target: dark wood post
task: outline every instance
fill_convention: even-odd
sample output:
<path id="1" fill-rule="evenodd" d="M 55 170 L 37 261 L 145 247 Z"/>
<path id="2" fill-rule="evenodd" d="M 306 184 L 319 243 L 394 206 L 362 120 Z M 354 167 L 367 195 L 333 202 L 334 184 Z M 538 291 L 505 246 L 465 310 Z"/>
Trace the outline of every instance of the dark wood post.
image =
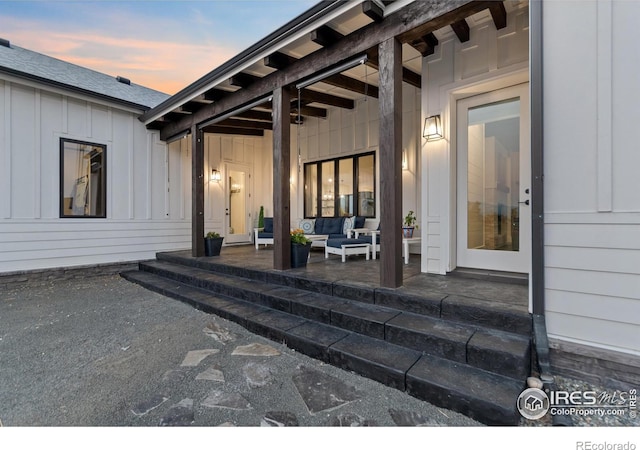
<path id="1" fill-rule="evenodd" d="M 381 286 L 394 288 L 402 285 L 402 170 L 402 50 L 400 42 L 393 37 L 379 44 L 379 102 L 380 124 L 379 138 L 380 158 L 380 198 L 381 212 L 380 239 L 381 247 L 380 282 Z"/>
<path id="2" fill-rule="evenodd" d="M 204 256 L 204 132 L 198 128 L 196 124 L 191 127 L 192 145 L 192 256 L 197 257 Z"/>
<path id="3" fill-rule="evenodd" d="M 291 268 L 290 242 L 290 186 L 289 182 L 290 174 L 290 95 L 288 89 L 279 86 L 273 93 L 272 103 L 273 107 L 273 186 L 274 228 L 274 269 L 285 270 Z"/>

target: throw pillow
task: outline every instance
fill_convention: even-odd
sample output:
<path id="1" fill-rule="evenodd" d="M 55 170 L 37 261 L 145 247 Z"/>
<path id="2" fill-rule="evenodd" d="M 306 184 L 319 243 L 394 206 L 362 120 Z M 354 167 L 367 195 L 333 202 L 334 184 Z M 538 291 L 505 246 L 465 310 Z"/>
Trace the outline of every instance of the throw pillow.
<path id="1" fill-rule="evenodd" d="M 263 232 L 268 233 L 273 233 L 273 219 L 272 217 L 270 218 L 265 217 L 264 220 L 264 228 Z"/>
<path id="2" fill-rule="evenodd" d="M 299 224 L 299 228 L 303 230 L 304 234 L 314 234 L 315 232 L 315 219 L 301 219 Z"/>
<path id="3" fill-rule="evenodd" d="M 364 228 L 365 226 L 365 222 L 366 218 L 363 216 L 356 216 L 355 219 L 355 223 L 354 228 Z"/>
<path id="4" fill-rule="evenodd" d="M 347 235 L 348 234 L 348 230 L 355 228 L 355 217 L 347 217 L 344 219 L 343 228 L 343 234 Z"/>

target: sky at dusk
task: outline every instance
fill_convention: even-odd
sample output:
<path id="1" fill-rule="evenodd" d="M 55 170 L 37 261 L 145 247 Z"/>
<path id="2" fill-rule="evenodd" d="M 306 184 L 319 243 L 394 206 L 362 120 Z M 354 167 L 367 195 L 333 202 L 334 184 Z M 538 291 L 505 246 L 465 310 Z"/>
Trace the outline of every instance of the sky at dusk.
<path id="1" fill-rule="evenodd" d="M 9 40 L 12 44 L 102 72 L 113 76 L 121 75 L 136 83 L 171 94 L 175 93 L 317 3 L 317 0 L 144 0 L 134 1 L 74 0 L 8 1 L 0 0 L 0 37 Z"/>

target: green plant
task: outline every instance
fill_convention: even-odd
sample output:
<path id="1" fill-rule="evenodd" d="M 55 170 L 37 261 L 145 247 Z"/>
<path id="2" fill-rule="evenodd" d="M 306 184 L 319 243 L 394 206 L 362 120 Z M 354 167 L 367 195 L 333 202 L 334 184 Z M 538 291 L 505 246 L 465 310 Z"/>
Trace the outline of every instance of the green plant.
<path id="1" fill-rule="evenodd" d="M 211 231 L 205 235 L 205 239 L 221 238 L 219 237 L 221 237 L 219 233 Z"/>
<path id="2" fill-rule="evenodd" d="M 411 227 L 418 228 L 417 224 L 416 226 L 417 218 L 415 215 L 414 211 L 410 210 L 406 216 L 405 215 L 404 220 L 403 222 L 405 227 Z"/>
<path id="3" fill-rule="evenodd" d="M 260 206 L 259 214 L 258 219 L 258 228 L 264 228 L 264 207 L 262 206 Z"/>
<path id="4" fill-rule="evenodd" d="M 291 238 L 291 243 L 294 244 L 300 244 L 304 245 L 310 242 L 312 242 L 304 236 L 304 233 L 302 229 L 295 229 L 290 232 Z"/>

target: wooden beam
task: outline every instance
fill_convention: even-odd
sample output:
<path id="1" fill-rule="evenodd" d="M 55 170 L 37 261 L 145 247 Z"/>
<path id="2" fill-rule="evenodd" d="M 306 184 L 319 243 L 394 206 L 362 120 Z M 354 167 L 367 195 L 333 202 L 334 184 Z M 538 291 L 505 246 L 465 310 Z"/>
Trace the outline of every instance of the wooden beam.
<path id="1" fill-rule="evenodd" d="M 461 43 L 469 41 L 470 37 L 470 29 L 468 24 L 465 19 L 462 19 L 450 25 Z"/>
<path id="2" fill-rule="evenodd" d="M 352 91 L 364 94 L 366 84 L 360 81 L 342 74 L 338 74 L 320 81 Z M 275 52 L 264 59 L 264 63 L 270 67 L 280 70 L 285 69 L 298 60 L 296 58 L 279 52 Z M 377 93 L 377 87 L 368 84 L 367 93 Z M 334 96 L 335 102 L 342 102 L 347 99 L 341 97 Z M 329 100 L 332 97 L 325 93 L 325 99 Z M 328 105 L 339 106 L 333 102 L 327 102 Z M 374 97 L 377 95 L 370 95 Z M 349 108 L 352 109 L 354 105 Z"/>
<path id="3" fill-rule="evenodd" d="M 344 35 L 330 27 L 326 25 L 322 25 L 317 29 L 312 31 L 310 35 L 310 40 L 323 47 L 329 47 L 333 45 L 342 39 Z"/>
<path id="4" fill-rule="evenodd" d="M 198 102 L 192 101 L 190 101 L 182 105 L 183 110 L 190 111 L 188 112 L 192 113 L 203 107 L 203 106 L 207 104 L 207 103 Z"/>
<path id="5" fill-rule="evenodd" d="M 324 93 L 307 89 L 303 89 L 301 93 L 301 98 L 309 103 L 314 102 L 346 109 L 354 109 L 355 105 L 355 101 L 347 98 Z"/>
<path id="6" fill-rule="evenodd" d="M 274 52 L 273 54 L 266 56 L 263 60 L 264 65 L 268 67 L 280 70 L 284 69 L 288 67 L 298 60 L 298 59 L 292 56 L 285 54 L 281 52 Z"/>
<path id="7" fill-rule="evenodd" d="M 372 23 L 345 36 L 341 41 L 331 48 L 322 48 L 300 59 L 286 69 L 276 71 L 262 78 L 250 87 L 233 93 L 217 102 L 207 105 L 189 117 L 174 122 L 161 129 L 161 139 L 165 140 L 190 128 L 192 124 L 202 123 L 211 118 L 250 102 L 254 99 L 272 93 L 275 87 L 292 85 L 325 69 L 362 53 L 381 42 L 396 35 L 400 41 L 405 43 L 446 26 L 462 18 L 467 17 L 488 8 L 490 1 L 449 0 L 445 2 L 413 2 L 390 15 L 381 23 Z"/>
<path id="8" fill-rule="evenodd" d="M 402 79 L 401 75 L 402 59 L 402 48 L 400 42 L 393 37 L 379 44 L 380 64 L 381 69 L 379 79 L 380 90 L 379 105 L 379 143 L 380 165 L 380 191 L 381 217 L 380 227 L 383 231 L 380 236 L 382 251 L 380 255 L 380 285 L 384 287 L 395 288 L 402 285 L 402 196 Z"/>
<path id="9" fill-rule="evenodd" d="M 270 122 L 272 121 L 272 113 L 269 111 L 247 110 L 247 111 L 242 112 L 235 115 L 233 117 L 245 118 L 253 120 L 265 121 Z"/>
<path id="10" fill-rule="evenodd" d="M 402 72 L 403 81 L 410 85 L 415 86 L 413 87 L 421 88 L 421 75 L 407 68 L 403 67 Z M 367 51 L 368 59 L 366 63 L 368 66 L 374 68 L 375 70 L 379 70 L 378 50 L 377 46 Z"/>
<path id="11" fill-rule="evenodd" d="M 433 33 L 430 33 L 422 37 L 409 43 L 413 47 L 420 52 L 423 57 L 431 55 L 435 53 L 435 48 L 439 42 Z"/>
<path id="12" fill-rule="evenodd" d="M 381 22 L 384 18 L 384 10 L 375 2 L 371 0 L 367 0 L 362 3 L 362 12 L 370 18 L 376 22 Z"/>
<path id="13" fill-rule="evenodd" d="M 321 80 L 321 82 L 337 87 L 371 97 L 378 98 L 378 87 L 374 85 L 368 84 L 342 74 L 335 74 Z"/>
<path id="14" fill-rule="evenodd" d="M 256 76 L 243 72 L 241 72 L 236 74 L 229 79 L 229 83 L 234 86 L 242 88 L 246 88 L 261 78 L 261 77 Z"/>
<path id="15" fill-rule="evenodd" d="M 290 122 L 289 124 L 291 98 L 288 89 L 280 87 L 273 91 L 273 195 L 274 221 L 274 269 L 279 270 L 291 269 L 290 240 L 290 186 L 289 182 L 290 174 Z"/>
<path id="16" fill-rule="evenodd" d="M 325 118 L 327 117 L 327 110 L 323 108 L 320 108 L 308 106 L 301 106 L 300 111 L 302 116 L 314 117 Z M 291 110 L 297 114 L 297 102 L 291 105 Z"/>
<path id="17" fill-rule="evenodd" d="M 241 135 L 246 136 L 264 136 L 264 130 L 260 129 L 250 128 L 244 128 L 234 127 L 215 125 L 209 125 L 201 129 L 206 133 L 219 134 Z"/>
<path id="18" fill-rule="evenodd" d="M 469 2 L 465 5 L 460 5 L 456 9 L 452 8 L 449 12 L 437 17 L 430 21 L 427 21 L 398 35 L 398 39 L 404 43 L 408 43 L 419 38 L 446 26 L 460 21 L 472 15 L 485 10 L 492 5 L 494 1 L 489 0 L 487 1 L 477 1 Z M 446 1 L 447 5 L 454 2 Z"/>
<path id="19" fill-rule="evenodd" d="M 192 144 L 192 209 L 192 257 L 199 257 L 204 256 L 204 194 L 204 143 L 203 132 L 195 125 L 191 128 Z"/>
<path id="20" fill-rule="evenodd" d="M 232 94 L 232 92 L 226 91 L 219 89 L 214 88 L 207 91 L 203 94 L 205 100 L 216 102 L 221 100 L 231 94 Z"/>
<path id="21" fill-rule="evenodd" d="M 489 7 L 490 12 L 497 30 L 507 27 L 507 13 L 504 4 L 501 0 L 500 2 L 496 2 L 492 3 Z"/>
<path id="22" fill-rule="evenodd" d="M 215 125 L 222 126 L 231 127 L 252 129 L 265 130 L 271 130 L 272 126 L 271 122 L 266 122 L 250 120 L 246 120 L 229 118 L 219 122 L 215 123 Z"/>

